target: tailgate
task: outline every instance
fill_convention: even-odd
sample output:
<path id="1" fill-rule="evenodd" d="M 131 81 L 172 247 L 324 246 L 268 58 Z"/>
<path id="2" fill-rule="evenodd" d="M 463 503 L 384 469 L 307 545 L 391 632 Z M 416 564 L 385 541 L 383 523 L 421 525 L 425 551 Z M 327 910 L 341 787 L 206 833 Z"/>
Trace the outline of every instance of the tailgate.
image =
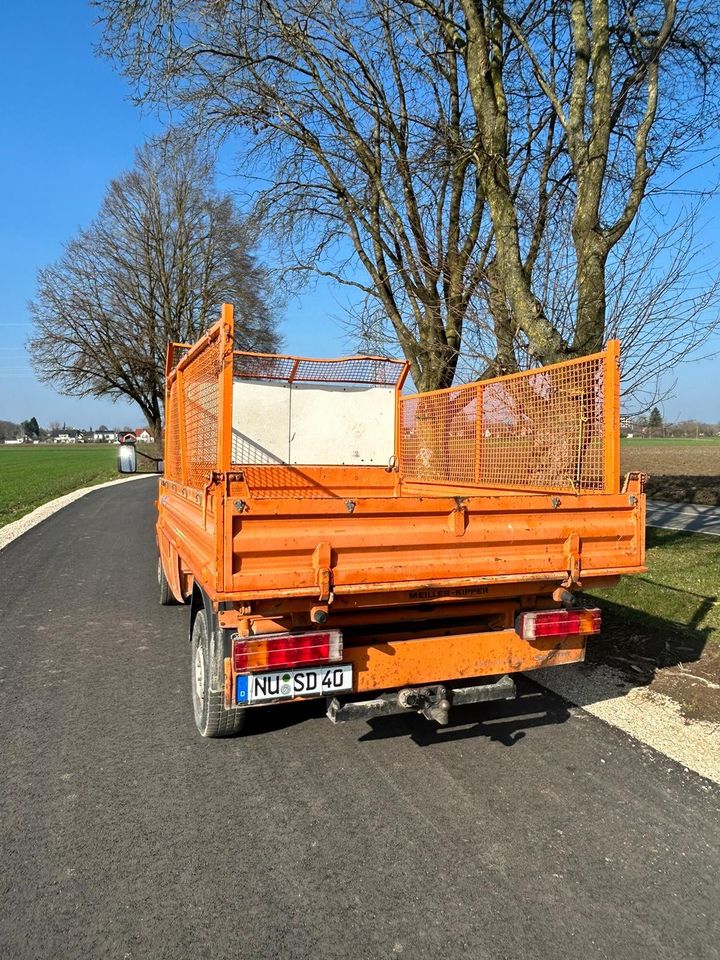
<path id="1" fill-rule="evenodd" d="M 246 598 L 277 596 L 339 594 L 370 591 L 531 580 L 564 580 L 571 572 L 574 579 L 642 571 L 644 552 L 644 499 L 639 478 L 634 477 L 623 493 L 551 496 L 545 494 L 454 497 L 372 497 L 364 499 L 260 500 L 242 504 L 242 513 L 231 499 L 226 504 L 226 530 L 231 531 L 231 549 L 226 552 L 226 591 Z"/>

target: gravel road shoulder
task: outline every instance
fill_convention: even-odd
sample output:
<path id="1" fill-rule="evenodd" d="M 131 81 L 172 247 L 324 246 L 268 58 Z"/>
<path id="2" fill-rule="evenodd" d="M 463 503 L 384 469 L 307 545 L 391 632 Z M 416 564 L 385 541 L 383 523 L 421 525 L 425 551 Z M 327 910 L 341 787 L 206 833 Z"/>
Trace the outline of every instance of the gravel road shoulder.
<path id="1" fill-rule="evenodd" d="M 527 673 L 528 677 L 547 689 L 598 718 L 624 731 L 633 737 L 714 782 L 720 783 L 720 724 L 697 720 L 691 720 L 684 716 L 676 700 L 643 686 L 633 685 L 621 671 L 604 664 L 583 663 L 559 668 L 550 668 Z"/>

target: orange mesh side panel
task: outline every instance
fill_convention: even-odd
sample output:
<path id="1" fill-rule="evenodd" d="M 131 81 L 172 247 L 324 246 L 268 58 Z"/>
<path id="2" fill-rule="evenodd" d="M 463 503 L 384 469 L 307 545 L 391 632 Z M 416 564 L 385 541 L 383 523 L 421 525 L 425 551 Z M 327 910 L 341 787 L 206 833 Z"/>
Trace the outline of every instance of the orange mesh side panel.
<path id="1" fill-rule="evenodd" d="M 606 487 L 604 447 L 605 426 L 604 379 L 604 356 L 600 355 L 498 379 L 401 399 L 400 434 L 400 471 L 404 481 L 496 487 L 534 491 L 602 490 Z"/>
<path id="2" fill-rule="evenodd" d="M 187 472 L 187 485 L 201 489 L 207 484 L 213 471 L 217 469 L 218 444 L 219 378 L 222 363 L 219 340 L 215 339 L 211 342 L 183 368 L 184 419 Z"/>
<path id="3" fill-rule="evenodd" d="M 168 479 L 179 482 L 181 481 L 180 441 L 178 423 L 177 383 L 173 381 L 170 386 L 167 398 L 165 444 L 165 460 L 164 473 Z"/>
<path id="4" fill-rule="evenodd" d="M 256 380 L 277 380 L 285 382 L 350 383 L 380 384 L 394 387 L 404 372 L 404 365 L 401 361 L 372 357 L 342 358 L 337 360 L 300 358 L 291 356 L 261 355 L 234 351 L 234 376 L 242 378 Z"/>
<path id="5" fill-rule="evenodd" d="M 177 343 L 173 343 L 170 350 L 169 365 L 169 370 L 173 370 L 178 364 L 187 354 L 190 348 L 189 346 Z"/>

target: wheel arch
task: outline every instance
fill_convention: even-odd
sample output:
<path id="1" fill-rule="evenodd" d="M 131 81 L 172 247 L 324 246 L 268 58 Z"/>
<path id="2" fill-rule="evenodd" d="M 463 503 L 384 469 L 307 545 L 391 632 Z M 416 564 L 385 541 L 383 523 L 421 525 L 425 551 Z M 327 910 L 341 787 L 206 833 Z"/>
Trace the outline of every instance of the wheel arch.
<path id="1" fill-rule="evenodd" d="M 231 630 L 220 627 L 219 618 L 209 597 L 199 585 L 194 584 L 190 604 L 190 648 L 194 659 L 197 655 L 197 644 L 202 644 L 204 652 L 202 659 L 204 663 L 201 684 L 205 692 L 199 702 L 193 693 L 193 699 L 196 726 L 203 737 L 219 737 L 235 735 L 242 729 L 245 717 L 245 709 L 232 707 L 228 702 L 225 684 L 226 660 L 231 654 Z M 203 612 L 204 630 L 198 623 L 198 616 Z"/>
<path id="2" fill-rule="evenodd" d="M 190 616 L 188 636 L 189 641 L 192 638 L 193 630 L 196 617 L 199 610 L 204 609 L 206 613 L 208 626 L 211 630 L 214 623 L 215 615 L 210 601 L 202 587 L 195 581 L 193 581 L 192 592 L 190 600 Z"/>
<path id="3" fill-rule="evenodd" d="M 216 668 L 211 680 L 212 689 L 216 691 L 224 690 L 225 677 L 224 672 L 224 658 L 231 655 L 231 631 L 220 627 L 217 613 L 213 608 L 212 602 L 201 586 L 194 580 L 190 606 L 190 620 L 188 638 L 192 641 L 194 626 L 198 614 L 202 609 L 205 613 L 213 662 Z"/>
<path id="4" fill-rule="evenodd" d="M 182 564 L 178 553 L 173 545 L 158 526 L 156 530 L 156 539 L 158 552 L 163 571 L 171 591 L 177 602 L 181 604 L 185 602 L 183 590 Z"/>

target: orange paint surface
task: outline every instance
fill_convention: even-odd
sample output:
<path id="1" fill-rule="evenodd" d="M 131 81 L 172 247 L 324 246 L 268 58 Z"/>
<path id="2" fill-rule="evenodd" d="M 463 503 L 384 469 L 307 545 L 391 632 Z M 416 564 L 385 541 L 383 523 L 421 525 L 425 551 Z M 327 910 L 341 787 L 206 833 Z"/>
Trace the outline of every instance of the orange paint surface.
<path id="1" fill-rule="evenodd" d="M 319 604 L 328 616 L 327 626 L 352 631 L 354 624 L 377 625 L 378 642 L 346 640 L 346 658 L 356 665 L 359 690 L 498 674 L 582 659 L 585 644 L 574 637 L 553 646 L 533 648 L 508 627 L 517 611 L 552 605 L 552 590 L 588 582 L 611 584 L 619 575 L 644 570 L 645 502 L 642 477 L 632 474 L 620 489 L 617 464 L 619 430 L 618 345 L 613 341 L 605 353 L 482 383 L 412 396 L 402 395 L 403 365 L 395 383 L 395 457 L 388 467 L 232 463 L 232 399 L 238 360 L 250 356 L 272 371 L 275 360 L 234 350 L 232 306 L 224 305 L 220 321 L 194 345 L 169 345 L 167 363 L 165 477 L 160 482 L 157 531 L 162 561 L 169 584 L 179 600 L 199 583 L 212 601 L 223 603 L 223 625 L 247 633 L 312 627 L 311 612 Z M 382 625 L 403 620 L 419 639 L 390 640 Z M 308 360 L 276 358 L 293 371 Z M 498 597 L 504 599 L 504 622 L 496 623 Z M 443 636 L 443 603 L 453 636 Z M 365 370 L 379 369 L 383 361 L 369 358 Z M 440 625 L 434 636 L 427 621 Z"/>
<path id="2" fill-rule="evenodd" d="M 344 651 L 344 660 L 355 666 L 355 690 L 359 692 L 377 689 L 387 689 L 459 679 L 494 676 L 580 661 L 584 659 L 586 637 L 542 638 L 531 642 L 523 640 L 513 629 L 447 637 L 408 640 L 348 648 Z"/>

